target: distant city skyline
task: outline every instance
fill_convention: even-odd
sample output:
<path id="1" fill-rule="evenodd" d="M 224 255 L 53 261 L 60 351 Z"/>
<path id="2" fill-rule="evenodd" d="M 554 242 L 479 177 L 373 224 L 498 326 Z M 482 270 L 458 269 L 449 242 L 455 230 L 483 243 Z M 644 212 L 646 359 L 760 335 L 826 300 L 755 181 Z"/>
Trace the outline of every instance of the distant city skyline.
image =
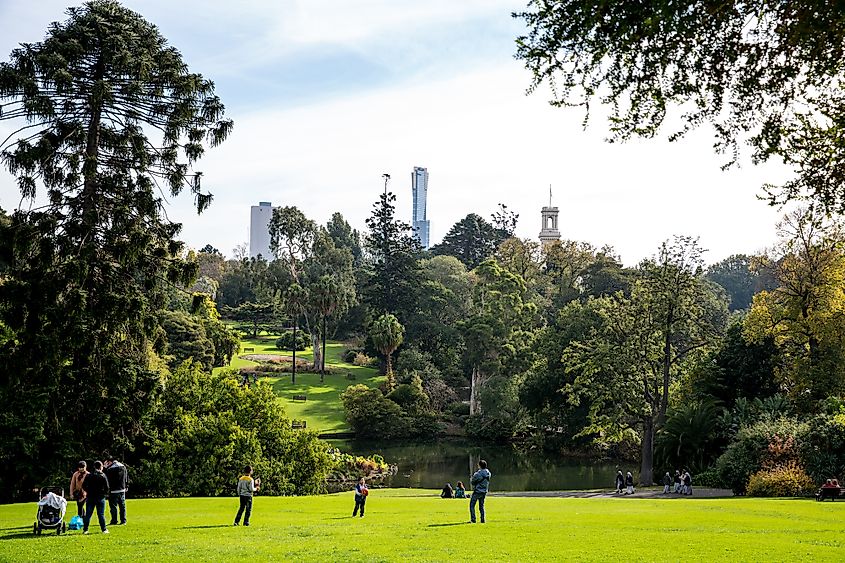
<path id="1" fill-rule="evenodd" d="M 405 218 L 413 204 L 406 173 L 419 163 L 435 174 L 435 189 L 427 194 L 430 245 L 439 242 L 453 225 L 471 212 L 489 218 L 501 202 L 520 215 L 516 236 L 537 240 L 537 210 L 548 201 L 548 184 L 553 182 L 563 237 L 614 247 L 627 266 L 655 253 L 660 243 L 676 234 L 698 235 L 711 263 L 734 253 L 758 251 L 776 241 L 775 224 L 783 213 L 756 199 L 764 182 L 780 183 L 790 176 L 779 165 L 752 166 L 746 153 L 740 157 L 743 167 L 720 171 L 728 156 L 713 155 L 711 130 L 703 128 L 672 144 L 660 138 L 608 144 L 603 108 L 592 107 L 589 128 L 583 128 L 583 109 L 550 107 L 545 89 L 526 95 L 531 76 L 512 55 L 523 24 L 509 15 L 525 8 L 524 0 L 426 0 L 380 0 L 357 2 L 244 0 L 240 3 L 150 0 L 123 0 L 159 28 L 170 44 L 181 51 L 190 69 L 212 80 L 235 125 L 228 141 L 207 151 L 196 167 L 215 201 L 199 216 L 188 193 L 175 198 L 163 193 L 167 217 L 184 225 L 180 237 L 197 250 L 209 243 L 230 256 L 234 247 L 250 240 L 244 210 L 262 200 L 298 206 L 307 217 L 325 225 L 338 210 L 359 231 L 382 191 L 381 173 L 386 171 L 403 180 L 395 186 L 397 214 Z M 69 0 L 0 1 L 0 60 L 6 60 L 18 43 L 42 41 L 50 22 L 64 19 Z M 0 207 L 10 211 L 22 203 L 15 179 L 4 170 L 0 172 Z M 0 139 L 22 125 L 1 122 Z M 668 133 L 679 123 L 670 114 L 665 127 Z M 35 207 L 47 197 L 41 188 Z"/>
<path id="2" fill-rule="evenodd" d="M 430 245 L 430 221 L 427 214 L 427 200 L 429 175 L 427 168 L 415 166 L 411 176 L 412 198 L 412 228 L 423 249 L 428 249 Z"/>

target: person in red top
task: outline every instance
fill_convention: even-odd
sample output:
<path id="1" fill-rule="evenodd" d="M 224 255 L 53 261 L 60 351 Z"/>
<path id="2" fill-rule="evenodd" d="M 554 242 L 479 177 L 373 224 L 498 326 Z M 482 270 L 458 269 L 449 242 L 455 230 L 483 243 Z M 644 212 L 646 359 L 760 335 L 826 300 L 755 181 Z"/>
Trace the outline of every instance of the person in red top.
<path id="1" fill-rule="evenodd" d="M 368 489 L 364 479 L 362 476 L 355 488 L 355 506 L 352 517 L 356 517 L 360 507 L 360 517 L 364 516 L 365 505 L 368 494 Z"/>

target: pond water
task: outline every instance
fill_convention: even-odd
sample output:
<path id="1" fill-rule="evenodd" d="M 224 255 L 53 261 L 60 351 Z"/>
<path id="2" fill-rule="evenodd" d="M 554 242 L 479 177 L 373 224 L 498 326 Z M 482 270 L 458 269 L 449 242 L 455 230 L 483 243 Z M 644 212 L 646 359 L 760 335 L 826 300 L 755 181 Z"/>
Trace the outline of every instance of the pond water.
<path id="1" fill-rule="evenodd" d="M 617 469 L 632 472 L 637 477 L 634 464 L 623 465 L 610 461 L 594 461 L 534 451 L 525 452 L 508 445 L 478 444 L 466 441 L 443 441 L 427 443 L 385 443 L 357 440 L 329 440 L 333 445 L 348 453 L 366 456 L 381 454 L 387 462 L 398 466 L 398 473 L 384 481 L 385 486 L 440 489 L 448 482 L 454 486 L 460 480 L 468 487 L 469 476 L 476 470 L 478 459 L 486 459 L 492 472 L 491 491 L 533 491 L 606 488 L 612 490 Z"/>

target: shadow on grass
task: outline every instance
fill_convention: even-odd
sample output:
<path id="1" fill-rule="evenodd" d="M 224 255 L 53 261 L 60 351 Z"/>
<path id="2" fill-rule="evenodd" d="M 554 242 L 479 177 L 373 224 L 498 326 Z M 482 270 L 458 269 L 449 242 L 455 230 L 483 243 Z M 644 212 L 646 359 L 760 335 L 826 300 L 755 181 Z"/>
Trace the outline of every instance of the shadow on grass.
<path id="1" fill-rule="evenodd" d="M 218 525 L 210 525 L 188 526 L 184 526 L 180 529 L 209 529 L 224 528 L 228 528 L 235 527 L 231 524 L 220 524 Z"/>
<path id="2" fill-rule="evenodd" d="M 448 523 L 436 524 L 429 524 L 428 527 L 447 527 L 456 526 L 467 525 L 471 523 L 467 521 L 463 521 L 461 522 Z"/>
<path id="3" fill-rule="evenodd" d="M 24 526 L 19 526 L 0 528 L 0 531 L 24 530 L 32 530 L 32 525 L 26 525 Z"/>
<path id="4" fill-rule="evenodd" d="M 33 533 L 30 527 L 29 531 L 3 535 L 0 535 L 0 541 L 5 540 L 17 540 L 27 538 L 32 538 L 34 539 L 38 537 Z M 50 532 L 45 530 L 41 533 L 44 535 L 51 535 L 49 534 L 56 535 L 54 531 Z"/>

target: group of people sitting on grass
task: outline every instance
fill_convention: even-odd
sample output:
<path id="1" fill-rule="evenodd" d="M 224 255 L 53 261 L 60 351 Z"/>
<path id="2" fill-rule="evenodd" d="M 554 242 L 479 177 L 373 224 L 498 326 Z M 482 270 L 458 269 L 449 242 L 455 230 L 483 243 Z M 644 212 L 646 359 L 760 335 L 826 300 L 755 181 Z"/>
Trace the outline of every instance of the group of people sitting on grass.
<path id="1" fill-rule="evenodd" d="M 446 483 L 441 492 L 441 498 L 467 498 L 465 489 L 464 485 L 462 481 L 458 481 L 454 489 L 452 487 L 450 483 Z"/>

